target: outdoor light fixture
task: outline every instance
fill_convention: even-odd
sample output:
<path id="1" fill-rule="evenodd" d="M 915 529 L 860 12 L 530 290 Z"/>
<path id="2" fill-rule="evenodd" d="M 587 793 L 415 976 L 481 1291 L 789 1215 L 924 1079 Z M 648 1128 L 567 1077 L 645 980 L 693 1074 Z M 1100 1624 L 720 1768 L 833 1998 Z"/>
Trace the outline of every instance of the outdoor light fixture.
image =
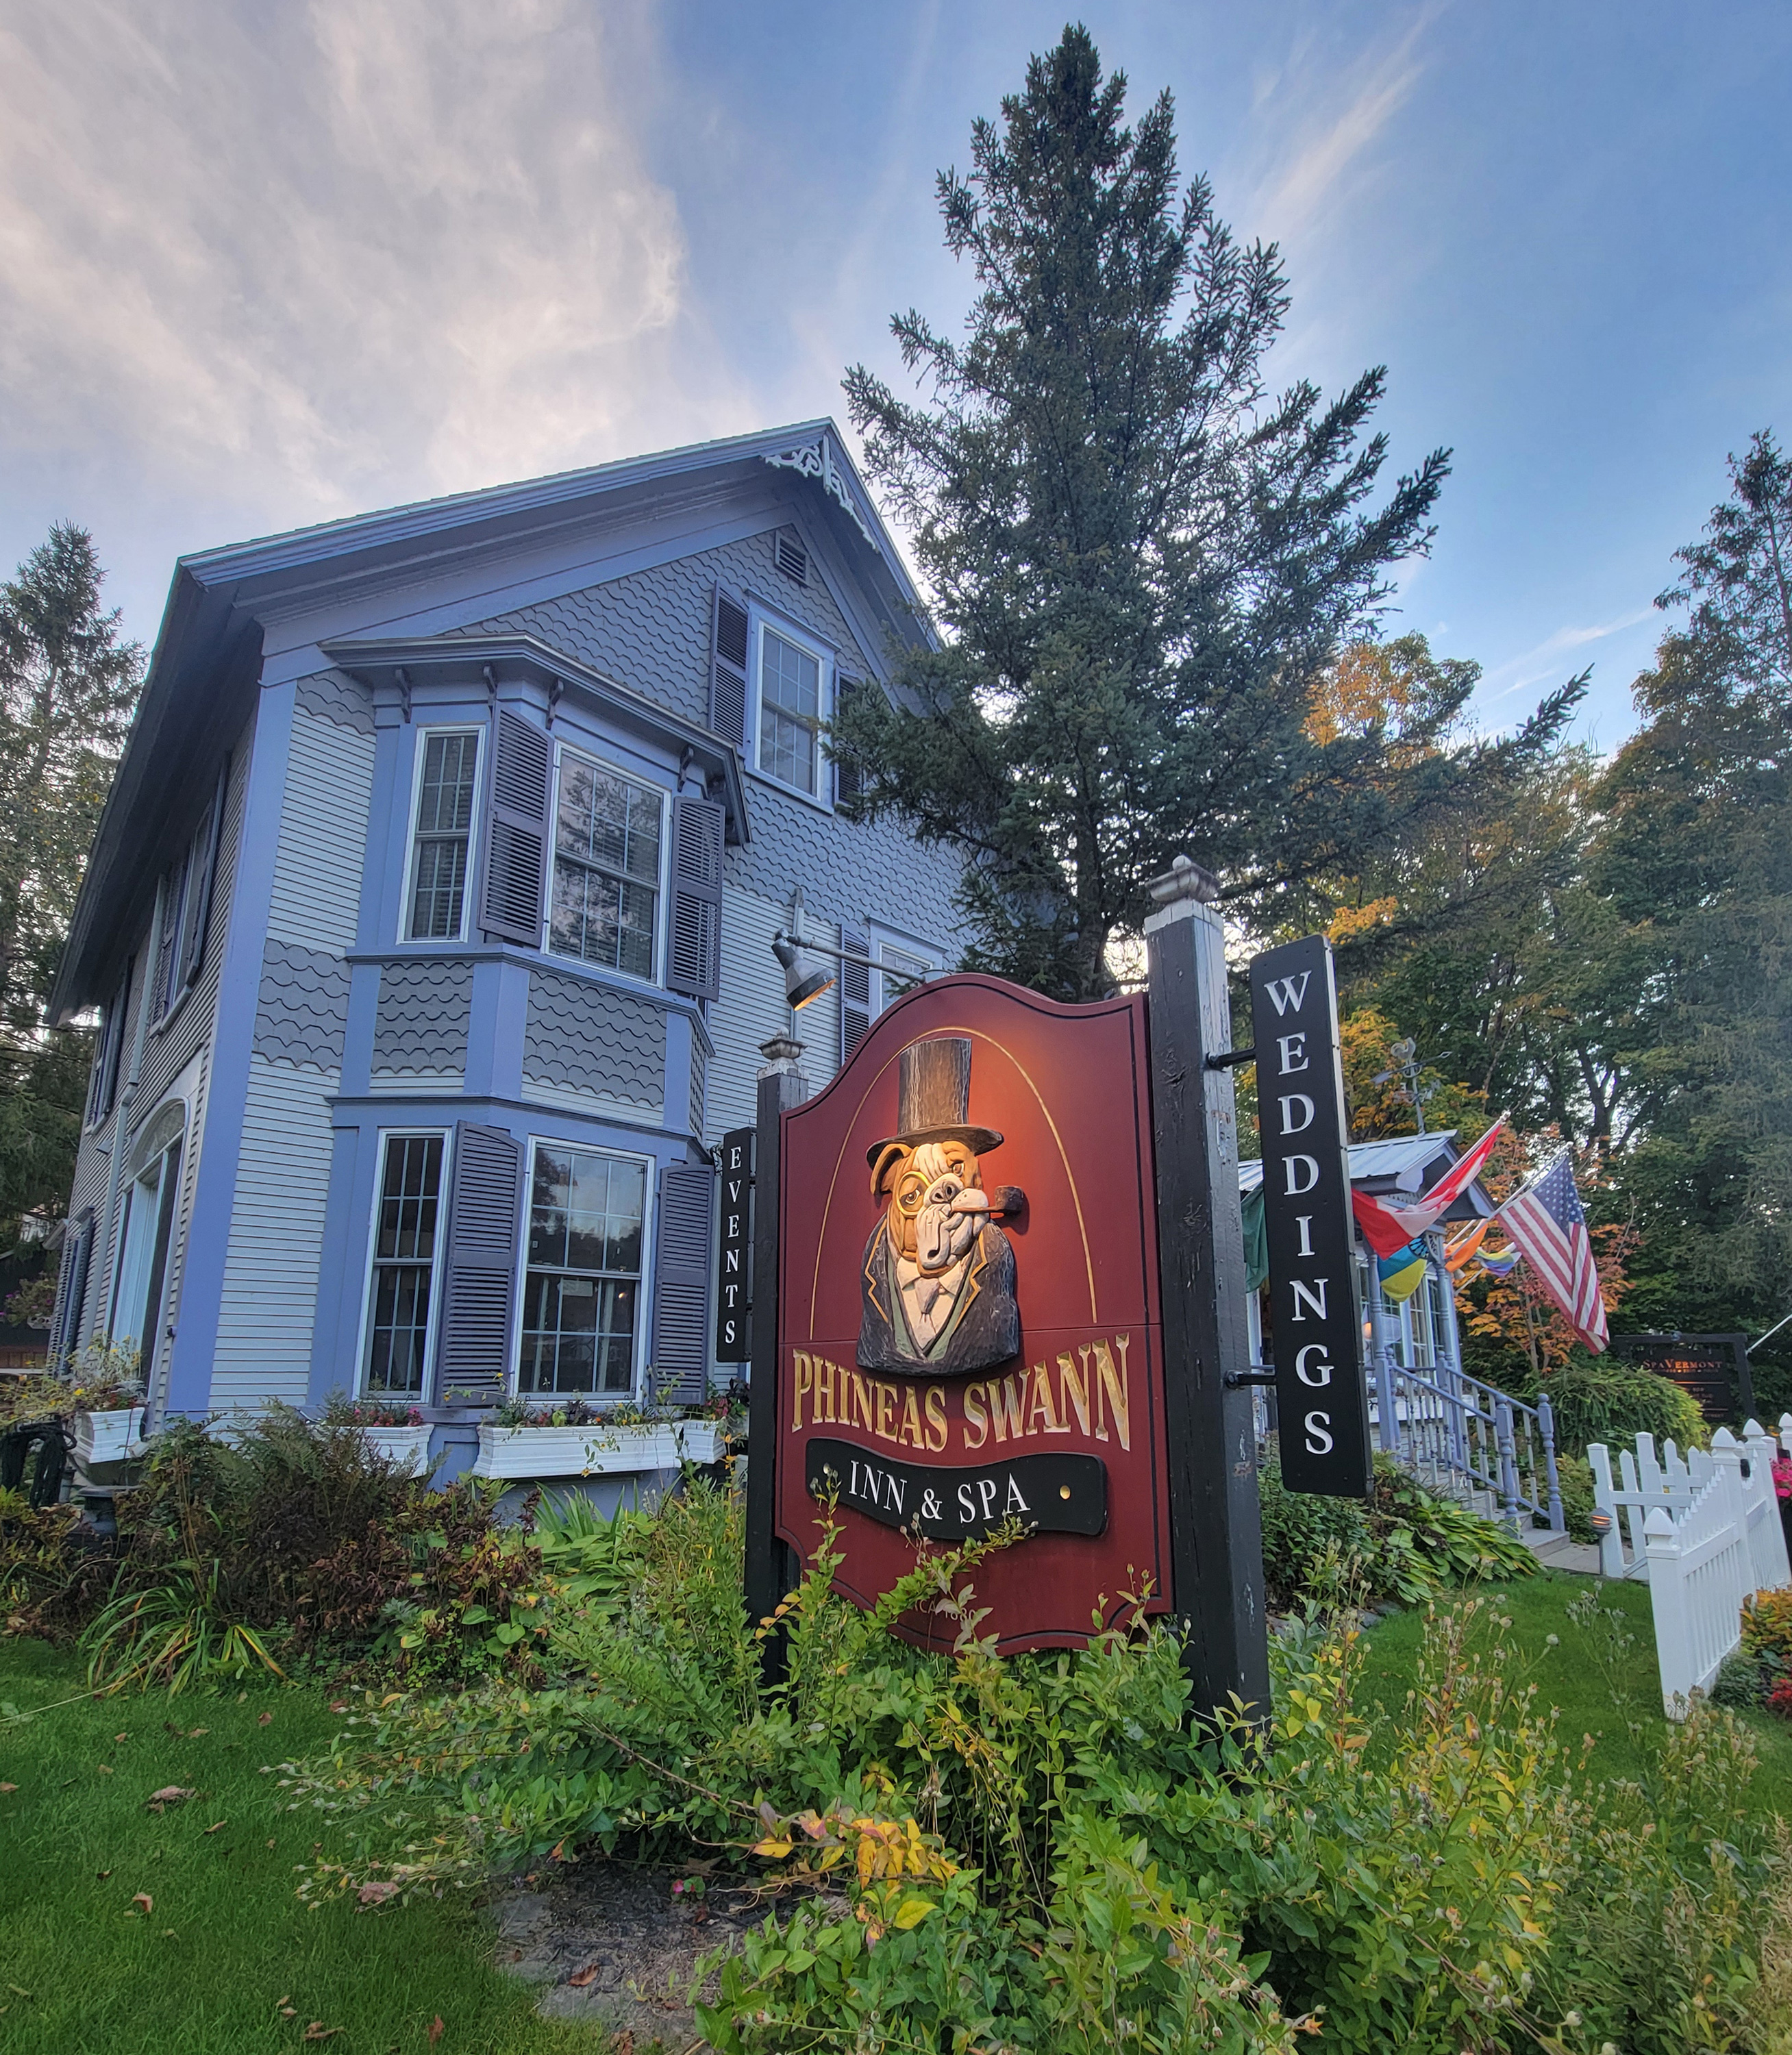
<path id="1" fill-rule="evenodd" d="M 808 945 L 799 944 L 781 932 L 772 940 L 772 951 L 784 972 L 787 999 L 792 1010 L 799 1009 L 835 984 L 835 976 L 812 961 Z"/>
<path id="2" fill-rule="evenodd" d="M 1601 1509 L 1595 1510 L 1590 1517 L 1589 1524 L 1596 1537 L 1602 1538 L 1612 1532 L 1614 1524 L 1612 1513 Z"/>
<path id="3" fill-rule="evenodd" d="M 823 944 L 796 939 L 782 930 L 772 939 L 772 949 L 784 972 L 787 1000 L 793 1010 L 800 1008 L 835 984 L 835 975 L 823 971 L 811 959 L 819 955 L 836 961 L 878 968 L 885 980 L 906 988 L 923 981 L 926 973 L 901 971 L 886 964 L 878 964 L 868 956 L 834 949 Z"/>

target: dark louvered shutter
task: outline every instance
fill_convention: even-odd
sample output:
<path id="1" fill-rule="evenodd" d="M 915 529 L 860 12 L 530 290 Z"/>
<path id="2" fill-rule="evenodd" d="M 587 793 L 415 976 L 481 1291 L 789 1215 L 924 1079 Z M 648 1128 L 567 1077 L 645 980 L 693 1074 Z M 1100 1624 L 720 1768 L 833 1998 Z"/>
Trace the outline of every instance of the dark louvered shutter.
<path id="1" fill-rule="evenodd" d="M 487 831 L 481 906 L 481 926 L 487 934 L 534 948 L 540 945 L 547 868 L 551 753 L 545 732 L 508 710 L 499 709 L 493 727 Z"/>
<path id="2" fill-rule="evenodd" d="M 692 1404 L 705 1397 L 708 1380 L 709 1274 L 715 1182 L 714 1172 L 707 1166 L 673 1165 L 665 1169 L 661 1176 L 656 1260 L 653 1359 L 655 1396 Z"/>
<path id="3" fill-rule="evenodd" d="M 178 984 L 182 990 L 191 984 L 203 964 L 207 925 L 213 893 L 229 768 L 228 759 L 219 773 L 210 811 L 194 842 L 190 858 Z"/>
<path id="4" fill-rule="evenodd" d="M 847 759 L 834 762 L 835 804 L 861 797 L 863 788 L 862 769 L 858 763 Z M 852 696 L 864 688 L 863 681 L 840 676 L 835 684 L 835 711 L 843 710 Z"/>
<path id="5" fill-rule="evenodd" d="M 717 802 L 680 795 L 673 802 L 672 915 L 668 984 L 673 990 L 697 998 L 714 998 L 719 992 L 722 859 L 725 812 Z"/>
<path id="6" fill-rule="evenodd" d="M 744 749 L 747 704 L 749 615 L 743 600 L 719 585 L 714 590 L 712 605 L 709 723 L 712 730 L 738 748 Z"/>
<path id="7" fill-rule="evenodd" d="M 871 976 L 867 937 L 842 926 L 840 946 L 844 957 L 839 980 L 840 1060 L 843 1067 L 851 1059 L 867 1032 L 871 1017 Z"/>
<path id="8" fill-rule="evenodd" d="M 507 1379 L 510 1359 L 511 1305 L 515 1278 L 523 1163 L 523 1147 L 506 1130 L 459 1122 L 454 1136 L 437 1382 L 438 1395 L 446 1402 L 458 1396 L 476 1404 L 491 1402 L 501 1394 Z"/>
<path id="9" fill-rule="evenodd" d="M 90 1210 L 85 1212 L 68 1239 L 63 1279 L 53 1331 L 49 1368 L 53 1372 L 65 1365 L 78 1347 L 94 1234 L 94 1218 Z"/>

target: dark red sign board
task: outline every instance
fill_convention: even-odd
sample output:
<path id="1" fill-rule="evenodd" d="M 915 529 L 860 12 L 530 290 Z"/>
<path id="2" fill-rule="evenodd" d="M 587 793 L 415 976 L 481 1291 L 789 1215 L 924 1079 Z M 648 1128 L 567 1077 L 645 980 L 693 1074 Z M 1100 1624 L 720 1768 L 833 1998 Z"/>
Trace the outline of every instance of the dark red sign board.
<path id="1" fill-rule="evenodd" d="M 1028 1537 L 978 1565 L 973 1580 L 1001 1650 L 1080 1645 L 1151 1580 L 1151 1612 L 1170 1607 L 1170 1519 L 1145 1002 L 1140 996 L 1069 1008 L 993 979 L 961 976 L 919 987 L 879 1016 L 852 1059 L 823 1094 L 784 1115 L 780 1182 L 776 1532 L 805 1558 L 818 1540 L 819 1490 L 835 1494 L 844 1554 L 837 1588 L 867 1607 L 914 1564 L 916 1533 L 937 1546 L 1016 1520 Z M 949 1645 L 914 1615 L 907 1632 L 920 1645 Z"/>

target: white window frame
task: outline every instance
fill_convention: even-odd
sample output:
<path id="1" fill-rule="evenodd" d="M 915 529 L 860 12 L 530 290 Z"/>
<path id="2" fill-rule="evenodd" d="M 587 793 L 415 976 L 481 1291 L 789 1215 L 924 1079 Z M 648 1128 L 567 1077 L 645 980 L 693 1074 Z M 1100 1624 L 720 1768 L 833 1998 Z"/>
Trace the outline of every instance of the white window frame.
<path id="1" fill-rule="evenodd" d="M 764 708 L 764 637 L 771 632 L 815 660 L 819 667 L 817 722 L 824 724 L 831 719 L 835 691 L 837 655 L 831 646 L 787 617 L 750 601 L 749 697 L 752 727 L 751 765 L 756 775 L 780 791 L 827 814 L 833 813 L 833 778 L 819 731 L 815 737 L 816 790 L 812 793 L 788 782 L 768 767 L 763 753 L 766 728 Z"/>
<path id="2" fill-rule="evenodd" d="M 405 847 L 405 866 L 397 939 L 401 945 L 419 948 L 449 946 L 466 942 L 479 863 L 484 764 L 490 740 L 487 725 L 476 720 L 456 720 L 415 726 L 410 795 Z M 422 783 L 428 740 L 434 736 L 470 734 L 476 738 L 472 803 L 468 830 L 468 857 L 459 928 L 452 936 L 414 937 L 411 934 L 416 886 L 416 860 Z"/>
<path id="3" fill-rule="evenodd" d="M 135 1339 L 139 1351 L 139 1375 L 148 1389 L 157 1362 L 172 1300 L 172 1286 L 180 1237 L 180 1183 L 187 1173 L 191 1123 L 187 1101 L 177 1094 L 164 1099 L 128 1138 L 129 1154 L 133 1160 L 144 1140 L 171 1107 L 180 1108 L 180 1124 L 141 1165 L 127 1162 L 116 1204 L 110 1280 L 105 1301 L 107 1334 L 112 1340 Z M 164 1211 L 168 1209 L 168 1230 L 152 1332 L 119 1335 L 120 1301 L 126 1283 L 132 1215 L 137 1211 L 138 1187 L 152 1163 L 164 1166 L 157 1184 L 144 1282 L 147 1287 Z M 172 1182 L 167 1180 L 166 1167 L 171 1151 L 176 1155 Z M 149 1311 L 147 1303 L 133 1315 L 140 1327 Z M 126 1146 L 124 1139 L 117 1138 L 113 1146 Z"/>
<path id="4" fill-rule="evenodd" d="M 556 1402 L 579 1399 L 591 1406 L 619 1406 L 639 1402 L 643 1388 L 652 1319 L 659 1162 L 654 1154 L 562 1135 L 531 1134 L 526 1150 L 517 1264 L 513 1284 L 516 1351 L 507 1369 L 507 1388 L 511 1396 L 551 1407 Z M 626 1392 L 555 1393 L 524 1392 L 520 1386 L 520 1367 L 526 1319 L 531 1214 L 536 1154 L 540 1146 L 605 1156 L 641 1165 L 645 1176 L 640 1296 L 630 1385 Z"/>
<path id="5" fill-rule="evenodd" d="M 631 984 L 657 990 L 664 987 L 667 951 L 666 939 L 670 891 L 671 793 L 658 780 L 602 753 L 591 745 L 561 740 L 557 744 L 552 761 L 541 951 L 549 961 L 628 980 Z M 562 764 L 568 754 L 657 795 L 660 803 L 660 828 L 652 972 L 646 979 L 626 969 L 555 951 L 551 946 L 555 868 L 559 858 L 558 835 Z"/>
<path id="6" fill-rule="evenodd" d="M 924 964 L 934 973 L 943 968 L 944 953 L 941 949 L 875 919 L 866 918 L 866 930 L 870 944 L 873 971 L 871 1019 L 874 1020 L 894 1000 L 914 987 L 906 982 L 887 982 L 883 973 L 886 948 L 917 963 Z"/>
<path id="7" fill-rule="evenodd" d="M 369 1403 L 424 1406 L 431 1402 L 431 1382 L 440 1318 L 453 1140 L 452 1130 L 438 1126 L 406 1126 L 377 1129 L 371 1194 L 366 1220 L 365 1256 L 362 1268 L 361 1316 L 357 1336 L 354 1387 L 357 1398 Z M 416 1395 L 376 1392 L 366 1384 L 372 1330 L 373 1293 L 379 1218 L 388 1142 L 395 1139 L 437 1138 L 443 1142 L 436 1240 L 431 1264 L 430 1303 L 424 1345 L 424 1379 L 422 1390 Z"/>

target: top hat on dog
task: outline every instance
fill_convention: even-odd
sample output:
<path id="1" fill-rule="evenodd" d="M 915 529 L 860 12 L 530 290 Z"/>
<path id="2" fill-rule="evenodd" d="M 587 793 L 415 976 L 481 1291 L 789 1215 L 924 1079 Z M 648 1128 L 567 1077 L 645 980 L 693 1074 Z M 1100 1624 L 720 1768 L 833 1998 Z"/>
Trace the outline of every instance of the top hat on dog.
<path id="1" fill-rule="evenodd" d="M 1004 1138 L 1001 1132 L 969 1122 L 969 1096 L 973 1048 L 970 1039 L 961 1037 L 941 1037 L 915 1042 L 901 1051 L 899 1060 L 898 1133 L 873 1145 L 867 1151 L 867 1163 L 875 1167 L 882 1154 L 893 1145 L 912 1149 L 926 1142 L 957 1138 L 979 1157 L 1001 1146 Z"/>

